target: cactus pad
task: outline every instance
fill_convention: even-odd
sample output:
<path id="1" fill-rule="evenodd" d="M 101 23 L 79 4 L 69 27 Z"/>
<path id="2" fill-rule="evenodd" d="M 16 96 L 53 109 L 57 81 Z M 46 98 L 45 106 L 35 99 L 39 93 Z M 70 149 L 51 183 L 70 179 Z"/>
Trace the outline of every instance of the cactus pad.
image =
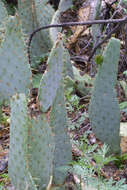
<path id="1" fill-rule="evenodd" d="M 57 88 L 59 87 L 60 81 L 62 77 L 63 64 L 62 60 L 63 52 L 63 47 L 62 42 L 57 42 L 59 43 L 54 44 L 54 48 L 53 48 L 48 60 L 48 70 L 44 75 L 40 83 L 39 93 L 39 97 L 41 108 L 42 111 L 46 112 L 52 104 L 54 99 L 56 95 Z"/>
<path id="2" fill-rule="evenodd" d="M 28 149 L 29 155 L 28 163 L 29 167 L 29 170 L 35 182 L 39 188 L 39 190 L 45 189 L 48 184 L 50 180 L 50 176 L 52 175 L 52 164 L 54 156 L 54 144 L 55 146 L 54 139 L 54 135 L 51 130 L 52 129 L 49 125 L 46 119 L 44 114 L 43 114 L 36 119 L 32 119 L 32 124 L 30 128 L 29 127 L 28 145 L 30 145 Z"/>
<path id="3" fill-rule="evenodd" d="M 54 13 L 54 12 L 53 8 L 49 5 L 48 6 L 47 1 L 33 0 L 29 0 L 21 1 L 23 0 L 18 0 L 18 12 L 22 23 L 22 27 L 25 35 L 26 35 L 26 41 L 32 32 L 38 28 L 51 23 L 51 19 Z M 36 57 L 41 57 L 39 56 L 45 55 L 45 53 L 49 52 L 50 48 L 51 50 L 52 45 L 48 32 L 49 31 L 41 31 L 35 34 L 31 43 L 31 48 L 30 52 L 31 54 L 31 58 L 32 66 L 35 67 L 39 64 L 36 62 Z"/>
<path id="4" fill-rule="evenodd" d="M 47 1 L 34 0 L 35 4 L 36 15 L 38 26 L 39 27 L 40 27 L 50 24 L 52 20 L 52 18 L 54 14 L 54 9 L 50 6 L 52 5 L 47 4 Z M 52 45 L 51 40 L 50 42 L 49 32 L 47 30 L 43 30 L 42 32 L 41 30 L 41 38 L 42 36 L 41 40 L 42 52 L 45 53 L 51 49 Z"/>
<path id="5" fill-rule="evenodd" d="M 9 167 L 8 165 L 9 174 L 11 181 L 14 186 L 16 190 L 20 189 L 21 190 L 27 189 L 30 190 L 35 190 L 36 188 L 33 181 L 32 182 L 31 176 L 28 170 L 27 159 L 27 151 L 28 153 L 27 146 L 27 138 L 28 130 L 27 126 L 28 124 L 28 120 L 26 116 L 27 114 L 27 104 L 26 100 L 25 95 L 21 94 L 18 96 L 19 95 L 14 96 L 12 100 L 11 101 L 11 116 L 10 135 L 10 141 L 9 160 Z"/>
<path id="6" fill-rule="evenodd" d="M 20 24 L 17 18 L 11 16 L 7 24 L 5 36 L 5 39 L 1 45 L 0 52 L 0 68 L 1 66 L 0 73 L 0 100 L 1 102 L 6 99 L 8 99 L 8 98 L 16 93 L 23 93 L 28 94 L 31 82 L 31 78 L 32 76 L 28 62 L 25 50 L 24 39 L 22 38 L 21 27 L 20 29 Z"/>
<path id="7" fill-rule="evenodd" d="M 53 132 L 55 135 L 55 149 L 53 165 L 53 183 L 56 184 L 62 184 L 64 181 L 67 174 L 64 171 L 64 173 L 58 170 L 59 168 L 59 167 L 68 165 L 72 160 L 72 148 L 70 143 L 70 139 L 67 133 L 68 132 L 67 123 L 67 118 L 65 106 L 64 89 L 61 81 L 61 84 L 57 91 L 57 94 L 52 107 L 50 117 L 51 127 L 53 128 Z"/>
<path id="8" fill-rule="evenodd" d="M 5 21 L 8 15 L 5 7 L 4 6 L 4 5 L 2 1 L 0 1 L 0 28 L 3 27 Z"/>
<path id="9" fill-rule="evenodd" d="M 120 151 L 120 139 L 119 135 L 120 125 L 120 110 L 116 96 L 115 88 L 117 77 L 117 72 L 118 64 L 120 53 L 120 41 L 114 38 L 112 38 L 108 44 L 108 45 L 104 53 L 103 59 L 103 63 L 100 67 L 95 81 L 89 109 L 89 116 L 93 131 L 99 139 L 106 143 L 110 146 L 110 150 L 115 153 L 119 153 Z"/>

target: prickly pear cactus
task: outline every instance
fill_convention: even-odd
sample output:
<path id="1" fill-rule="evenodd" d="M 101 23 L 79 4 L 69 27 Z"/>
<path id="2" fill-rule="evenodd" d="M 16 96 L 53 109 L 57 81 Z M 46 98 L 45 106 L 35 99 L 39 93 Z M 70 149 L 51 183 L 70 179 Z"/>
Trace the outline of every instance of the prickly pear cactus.
<path id="1" fill-rule="evenodd" d="M 37 184 L 39 190 L 45 190 L 50 180 L 50 178 L 52 175 L 52 164 L 54 157 L 54 150 L 55 146 L 54 133 L 53 134 L 52 129 L 50 126 L 44 114 L 42 114 L 36 119 L 32 119 L 32 124 L 30 128 L 29 127 L 28 145 L 31 145 L 28 147 L 28 151 L 29 157 L 28 162 L 29 170 L 35 182 L 35 184 Z"/>
<path id="2" fill-rule="evenodd" d="M 27 115 L 27 104 L 26 100 L 25 95 L 22 94 L 18 96 L 14 96 L 12 100 L 11 101 L 11 116 L 10 135 L 10 141 L 9 158 L 8 169 L 12 184 L 13 184 L 16 190 L 20 189 L 21 190 L 27 189 L 30 190 L 37 190 L 37 189 L 31 177 L 31 174 L 29 173 L 27 160 L 28 152 L 28 143 L 27 145 L 28 139 L 28 118 L 26 117 Z"/>
<path id="3" fill-rule="evenodd" d="M 72 66 L 70 58 L 70 55 L 67 49 L 65 47 L 63 50 L 63 59 L 62 59 L 64 66 L 63 70 L 64 78 L 67 76 L 68 76 L 72 79 L 74 79 L 74 75 Z"/>
<path id="4" fill-rule="evenodd" d="M 32 76 L 28 62 L 25 49 L 24 39 L 23 39 L 20 25 L 19 21 L 17 17 L 10 17 L 7 24 L 6 28 L 5 39 L 2 43 L 0 49 L 0 68 L 1 66 L 0 73 L 0 78 L 1 82 L 0 83 L 0 102 L 8 98 L 16 93 L 23 93 L 28 94 L 31 83 L 31 78 Z"/>
<path id="5" fill-rule="evenodd" d="M 2 28 L 3 27 L 5 23 L 4 23 L 6 20 L 8 16 L 6 9 L 4 6 L 3 2 L 1 0 L 0 2 L 0 28 Z"/>
<path id="6" fill-rule="evenodd" d="M 101 7 L 102 0 L 93 0 L 95 1 L 91 1 L 91 18 L 90 19 L 94 20 L 98 19 L 100 15 Z M 92 34 L 94 42 L 95 44 L 97 42 L 98 38 L 99 35 L 100 37 L 101 30 L 100 29 L 100 25 L 99 24 L 97 25 L 92 25 Z"/>
<path id="7" fill-rule="evenodd" d="M 120 110 L 116 96 L 116 93 L 114 89 L 116 84 L 118 63 L 120 54 L 120 41 L 114 38 L 112 38 L 109 42 L 103 56 L 103 63 L 100 67 L 94 84 L 94 87 L 89 108 L 89 116 L 91 124 L 93 131 L 96 135 L 102 142 L 106 143 L 110 146 L 110 150 L 114 153 L 120 153 L 120 138 L 119 134 L 120 128 Z"/>
<path id="8" fill-rule="evenodd" d="M 42 111 L 46 112 L 52 104 L 54 99 L 56 95 L 56 92 L 59 86 L 61 78 L 62 78 L 63 62 L 60 60 L 62 60 L 63 52 L 63 47 L 62 42 L 59 41 L 58 43 L 54 44 L 54 46 L 49 57 L 48 62 L 48 70 L 44 75 L 40 83 L 39 93 L 39 97 L 41 109 Z"/>
<path id="9" fill-rule="evenodd" d="M 60 84 L 60 79 L 61 81 L 63 74 L 65 78 L 65 76 L 71 76 L 69 77 L 73 78 L 73 73 L 72 66 L 70 60 L 70 56 L 67 50 L 63 46 L 63 42 L 58 39 L 59 40 L 55 43 L 48 60 L 48 70 L 44 75 L 40 83 L 39 92 L 39 98 L 41 109 L 44 112 L 46 112 L 50 107 L 51 106 L 56 95 L 56 92 Z"/>
<path id="10" fill-rule="evenodd" d="M 24 32 L 26 36 L 27 39 L 31 33 L 36 29 L 40 27 L 44 26 L 51 23 L 52 15 L 53 17 L 54 12 L 53 8 L 49 5 L 48 6 L 47 1 L 33 0 L 29 0 L 21 1 L 23 0 L 18 0 L 18 13 L 19 13 L 22 24 L 22 27 Z M 40 56 L 44 55 L 51 49 L 52 45 L 48 32 L 49 31 L 44 30 L 35 34 L 35 35 L 33 38 L 31 45 L 31 56 L 32 66 L 35 67 L 37 63 L 35 63 L 36 57 L 37 56 L 41 57 Z"/>
<path id="11" fill-rule="evenodd" d="M 36 15 L 38 26 L 39 27 L 40 27 L 50 24 L 52 20 L 52 18 L 55 12 L 53 8 L 52 8 L 50 4 L 48 4 L 46 0 L 41 1 L 39 0 L 34 0 L 35 5 Z M 43 49 L 43 51 L 41 52 L 47 53 L 48 50 L 49 52 L 50 48 L 51 50 L 52 44 L 50 40 L 49 32 L 48 30 L 45 30 L 41 31 L 41 37 L 42 35 L 41 41 L 41 45 Z"/>
<path id="12" fill-rule="evenodd" d="M 56 28 L 58 27 L 54 28 L 50 28 L 49 33 L 50 31 L 50 37 L 51 39 L 53 44 L 56 42 L 58 35 L 59 32 L 61 32 L 61 28 Z M 60 22 L 59 18 L 60 16 L 60 12 L 58 9 L 53 16 L 52 19 L 51 24 L 59 24 Z"/>
<path id="13" fill-rule="evenodd" d="M 59 167 L 68 165 L 72 160 L 72 154 L 71 152 L 72 148 L 70 142 L 69 136 L 67 134 L 67 118 L 65 106 L 64 91 L 63 85 L 61 80 L 61 84 L 59 87 L 57 91 L 57 94 L 52 107 L 50 115 L 50 120 L 51 126 L 55 135 L 55 148 L 53 164 L 53 184 L 58 185 L 63 184 L 64 181 L 66 176 L 66 172 L 63 173 L 57 169 L 59 169 Z"/>
<path id="14" fill-rule="evenodd" d="M 52 163 L 54 155 L 54 135 L 51 130 L 51 128 L 48 123 L 44 115 L 43 114 L 37 118 L 30 121 L 27 112 L 27 103 L 26 98 L 24 94 L 20 94 L 12 98 L 11 103 L 11 112 L 10 141 L 9 164 L 9 175 L 11 179 L 12 183 L 16 189 L 25 190 L 28 186 L 28 190 L 34 190 L 34 186 L 40 190 L 45 189 L 48 184 L 50 180 L 50 176 L 52 176 Z"/>
<path id="15" fill-rule="evenodd" d="M 66 113 L 64 95 L 63 78 L 68 75 L 73 78 L 73 73 L 68 53 L 66 49 L 64 49 L 62 41 L 58 40 L 54 46 L 48 61 L 49 66 L 47 72 L 42 79 L 40 86 L 39 92 L 39 96 L 40 104 L 42 111 L 46 112 L 51 106 L 51 112 L 49 116 L 49 121 L 52 128 L 53 133 L 55 136 L 55 149 L 53 163 L 53 184 L 56 185 L 62 185 L 65 179 L 66 173 L 63 174 L 63 173 L 58 170 L 60 166 L 63 166 L 68 164 L 72 159 L 71 150 L 71 146 L 69 137 L 67 134 L 67 126 Z M 69 65 L 66 64 L 68 63 Z"/>
<path id="16" fill-rule="evenodd" d="M 26 43 L 28 39 L 31 32 L 32 33 L 37 27 L 38 29 L 38 27 L 35 15 L 34 1 L 33 0 L 29 0 L 21 1 L 23 0 L 18 0 L 18 14 L 19 14 L 22 26 L 23 33 L 25 34 L 26 41 Z M 35 35 L 31 43 L 31 64 L 34 68 L 35 66 L 36 68 L 35 59 L 36 56 L 40 56 L 42 51 L 41 48 L 41 36 L 39 32 L 37 35 Z"/>
<path id="17" fill-rule="evenodd" d="M 27 188 L 33 190 L 34 187 L 40 190 L 45 190 L 50 181 L 52 175 L 53 177 L 53 187 L 59 185 L 61 190 L 65 189 L 63 184 L 65 180 L 66 174 L 59 171 L 59 167 L 67 165 L 72 159 L 71 150 L 71 146 L 69 137 L 67 133 L 67 126 L 66 111 L 65 107 L 63 79 L 66 75 L 73 77 L 73 71 L 72 73 L 71 63 L 69 62 L 69 56 L 67 50 L 64 49 L 62 41 L 58 39 L 53 49 L 48 60 L 48 66 L 47 73 L 45 73 L 40 84 L 39 93 L 40 106 L 42 113 L 35 119 L 29 119 L 27 111 L 27 102 L 25 97 L 22 93 L 18 96 L 14 96 L 11 103 L 11 127 L 10 142 L 9 165 L 9 171 L 12 182 L 17 190 L 20 186 L 23 179 L 23 185 L 21 190 Z M 67 61 L 69 63 L 69 67 L 67 64 Z M 18 173 L 18 176 L 15 175 Z"/>
<path id="18" fill-rule="evenodd" d="M 28 0 L 22 1 L 24 0 L 18 0 L 18 14 L 19 14 L 22 26 L 22 31 L 23 29 L 24 34 L 28 35 L 29 34 L 33 31 L 35 26 L 34 27 L 35 23 L 35 16 L 33 15 L 34 9 L 34 4 L 33 0 Z"/>
<path id="19" fill-rule="evenodd" d="M 6 23 L 8 16 L 6 9 L 4 6 L 3 2 L 1 0 L 0 3 L 0 46 L 4 38 L 5 28 Z"/>

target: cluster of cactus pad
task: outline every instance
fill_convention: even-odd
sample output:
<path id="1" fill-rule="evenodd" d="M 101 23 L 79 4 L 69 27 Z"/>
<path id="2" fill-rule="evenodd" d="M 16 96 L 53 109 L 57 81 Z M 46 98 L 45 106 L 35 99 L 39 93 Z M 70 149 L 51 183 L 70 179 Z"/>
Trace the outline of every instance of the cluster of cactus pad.
<path id="1" fill-rule="evenodd" d="M 29 34 L 35 29 L 43 25 L 50 23 L 54 11 L 50 5 L 46 5 L 47 1 L 39 2 L 41 1 L 22 1 L 18 0 L 18 13 L 14 16 L 7 16 L 6 8 L 2 10 L 3 6 L 2 2 L 0 8 L 3 12 L 0 18 L 4 21 L 0 23 L 1 28 L 3 27 L 6 19 L 6 24 L 4 36 L 1 45 L 0 52 L 1 62 L 0 60 L 1 68 L 0 75 L 1 79 L 0 88 L 0 101 L 1 103 L 7 100 L 11 100 L 11 113 L 10 136 L 9 167 L 9 173 L 12 183 L 16 190 L 19 189 L 23 190 L 26 189 L 30 190 L 41 189 L 46 189 L 46 188 L 50 182 L 51 177 L 53 176 L 53 185 L 63 185 L 67 172 L 63 173 L 59 170 L 59 167 L 67 165 L 72 159 L 70 139 L 69 140 L 67 125 L 67 116 L 65 107 L 64 88 L 63 84 L 64 76 L 68 73 L 72 73 L 71 66 L 69 59 L 69 55 L 66 49 L 64 48 L 62 40 L 58 40 L 53 44 L 48 38 L 46 31 L 36 35 L 33 41 L 31 51 L 31 56 L 40 56 L 47 52 L 52 48 L 48 61 L 48 72 L 44 74 L 40 82 L 39 93 L 39 101 L 41 113 L 36 119 L 29 116 L 27 107 L 29 96 L 29 92 L 32 87 L 32 73 L 28 60 L 26 51 Z M 45 18 L 43 14 L 46 14 Z M 3 18 L 4 14 L 5 21 Z M 35 54 L 40 52 L 40 54 Z"/>
<path id="2" fill-rule="evenodd" d="M 53 18 L 54 11 L 50 5 L 47 5 L 48 0 L 25 0 L 27 1 L 18 0 L 18 10 L 16 16 L 8 16 L 5 8 L 0 0 L 0 28 L 5 27 L 4 35 L 0 44 L 0 63 L 1 67 L 0 72 L 0 103 L 2 103 L 6 100 L 10 100 L 11 112 L 10 137 L 9 166 L 9 175 L 16 190 L 38 190 L 45 190 L 48 185 L 48 189 L 54 189 L 62 190 L 66 189 L 65 185 L 66 172 L 62 173 L 59 167 L 68 165 L 68 163 L 72 161 L 71 146 L 70 140 L 68 135 L 67 118 L 64 93 L 65 93 L 65 78 L 68 77 L 74 78 L 73 72 L 68 51 L 64 47 L 62 37 L 59 38 L 57 29 L 51 30 L 49 34 L 45 31 L 36 34 L 33 41 L 31 51 L 31 56 L 39 56 L 45 54 L 51 49 L 51 52 L 48 59 L 48 69 L 42 77 L 38 91 L 38 100 L 40 108 L 40 114 L 35 118 L 30 117 L 28 109 L 29 92 L 32 87 L 32 74 L 26 52 L 28 36 L 36 28 L 50 23 L 52 18 L 52 23 L 59 22 L 58 17 L 62 11 L 66 10 L 72 5 L 72 1 L 62 0 L 60 2 L 59 8 L 54 17 Z M 90 106 L 90 118 L 93 129 L 99 138 L 107 142 L 117 153 L 119 150 L 119 119 L 120 115 L 115 93 L 113 90 L 116 80 L 117 65 L 119 57 L 120 46 L 118 40 L 112 39 L 111 40 L 104 55 L 104 61 L 98 73 L 95 84 Z M 52 40 L 49 39 L 50 34 Z M 112 132 L 114 136 L 110 136 Z"/>

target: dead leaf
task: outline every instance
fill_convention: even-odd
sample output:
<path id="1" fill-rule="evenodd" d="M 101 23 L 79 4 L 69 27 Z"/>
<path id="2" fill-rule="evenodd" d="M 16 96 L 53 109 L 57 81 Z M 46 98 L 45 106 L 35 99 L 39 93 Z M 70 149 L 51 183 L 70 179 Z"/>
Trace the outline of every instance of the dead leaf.
<path id="1" fill-rule="evenodd" d="M 80 8 L 77 14 L 78 14 L 78 19 L 79 17 L 78 22 L 83 22 L 88 21 L 90 16 L 91 10 L 91 8 L 90 3 L 86 3 L 83 7 Z M 70 46 L 76 42 L 78 38 L 82 33 L 83 32 L 87 29 L 87 26 L 76 26 L 75 29 L 73 36 L 69 39 L 69 46 Z"/>

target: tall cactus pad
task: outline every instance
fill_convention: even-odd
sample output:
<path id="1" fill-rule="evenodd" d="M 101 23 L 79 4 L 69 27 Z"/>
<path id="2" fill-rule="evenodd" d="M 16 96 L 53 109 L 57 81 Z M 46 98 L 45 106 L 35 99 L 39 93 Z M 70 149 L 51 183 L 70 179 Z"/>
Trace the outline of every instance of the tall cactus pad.
<path id="1" fill-rule="evenodd" d="M 38 26 L 39 27 L 40 27 L 50 24 L 52 20 L 52 18 L 54 14 L 54 10 L 46 1 L 34 0 L 35 4 L 36 15 Z M 41 34 L 42 38 L 41 41 L 41 45 L 43 49 L 42 53 L 43 51 L 43 53 L 47 53 L 47 52 L 50 48 L 51 50 L 52 44 L 50 40 L 49 32 L 45 30 L 43 30 L 42 32 L 41 30 Z"/>
<path id="2" fill-rule="evenodd" d="M 91 1 L 91 18 L 89 19 L 94 20 L 99 19 L 100 14 L 101 10 L 101 5 L 102 1 L 100 0 L 93 0 L 95 1 Z M 94 42 L 95 44 L 97 42 L 98 38 L 101 34 L 101 29 L 100 25 L 92 25 L 92 34 Z"/>
<path id="3" fill-rule="evenodd" d="M 59 86 L 61 78 L 62 78 L 63 63 L 62 61 L 63 51 L 63 47 L 62 42 L 59 41 L 58 43 L 54 44 L 54 46 L 48 60 L 48 70 L 44 75 L 40 83 L 39 93 L 39 97 L 41 108 L 42 111 L 46 112 L 52 104 L 54 99 L 56 95 L 56 92 Z"/>
<path id="4" fill-rule="evenodd" d="M 1 45 L 1 44 L 4 38 L 5 30 L 6 21 L 8 17 L 8 15 L 5 7 L 4 6 L 3 2 L 1 0 L 0 3 L 0 47 Z"/>
<path id="5" fill-rule="evenodd" d="M 104 53 L 103 62 L 103 63 L 100 67 L 95 81 L 89 109 L 89 115 L 92 128 L 97 137 L 98 138 L 109 145 L 110 145 L 111 151 L 115 153 L 120 153 L 120 139 L 119 135 L 120 125 L 120 111 L 117 99 L 116 98 L 116 93 L 114 89 L 116 83 L 117 77 L 117 72 L 118 64 L 120 53 L 120 41 L 114 38 L 112 38 L 108 44 L 108 45 Z"/>
<path id="6" fill-rule="evenodd" d="M 18 0 L 18 11 L 22 25 L 23 32 L 28 35 L 29 34 L 33 31 L 35 26 L 34 27 L 35 21 L 35 16 L 33 16 L 34 8 L 34 4 L 33 0 Z"/>
<path id="7" fill-rule="evenodd" d="M 5 7 L 4 6 L 4 5 L 2 1 L 0 1 L 0 28 L 3 27 L 5 21 L 8 15 Z"/>
<path id="8" fill-rule="evenodd" d="M 63 56 L 63 60 L 62 60 L 64 65 L 63 74 L 64 72 L 64 77 L 68 76 L 73 79 L 74 79 L 73 67 L 72 66 L 70 58 L 70 55 L 67 49 L 65 48 L 64 47 Z"/>
<path id="9" fill-rule="evenodd" d="M 22 94 L 18 96 L 14 96 L 12 100 L 11 101 L 11 116 L 10 135 L 10 141 L 9 160 L 9 166 L 8 164 L 9 175 L 11 179 L 11 181 L 14 186 L 16 190 L 20 189 L 21 190 L 27 189 L 30 190 L 36 190 L 36 188 L 30 174 L 28 170 L 27 159 L 27 154 L 28 150 L 27 149 L 27 139 L 28 129 L 27 124 L 28 126 L 27 111 L 27 104 L 25 96 Z"/>
<path id="10" fill-rule="evenodd" d="M 48 184 L 50 180 L 50 176 L 52 176 L 52 164 L 54 156 L 54 146 L 55 144 L 54 139 L 54 135 L 51 130 L 51 128 L 48 123 L 43 114 L 37 118 L 32 120 L 32 124 L 30 128 L 29 129 L 29 134 L 28 141 L 29 149 L 28 147 L 29 156 L 28 163 L 30 172 L 35 182 L 39 188 L 39 190 L 46 189 L 46 187 Z"/>
<path id="11" fill-rule="evenodd" d="M 20 24 L 17 18 L 13 17 L 10 17 L 9 21 L 7 24 L 6 30 L 5 39 L 1 45 L 0 52 L 0 101 L 2 101 L 8 98 L 16 93 L 23 93 L 28 94 L 31 82 L 32 75 L 28 63 L 27 56 L 25 50 L 24 40 L 23 40 L 21 31 Z"/>
<path id="12" fill-rule="evenodd" d="M 51 19 L 54 13 L 54 12 L 53 8 L 49 5 L 45 4 L 47 3 L 46 1 L 34 0 L 18 0 L 18 13 L 19 13 L 22 24 L 22 26 L 23 30 L 26 35 L 27 39 L 29 37 L 30 33 L 31 33 L 38 28 L 51 23 Z M 40 56 L 44 55 L 51 49 L 52 45 L 51 41 L 50 40 L 49 35 L 47 31 L 40 31 L 34 35 L 31 45 L 31 58 L 32 64 L 33 66 L 37 66 L 35 62 L 37 56 L 41 57 Z"/>
<path id="13" fill-rule="evenodd" d="M 59 32 L 61 32 L 61 28 L 55 27 L 57 28 L 50 28 L 49 33 L 50 31 L 50 37 L 51 39 L 53 44 L 56 42 L 58 35 Z M 60 19 L 59 21 L 60 17 L 60 13 L 61 13 L 58 9 L 53 16 L 52 19 L 51 24 L 59 24 L 60 23 Z"/>
<path id="14" fill-rule="evenodd" d="M 38 24 L 37 23 L 35 10 L 34 1 L 32 0 L 28 0 L 22 1 L 24 0 L 18 0 L 18 11 L 20 18 L 22 26 L 23 34 L 24 32 L 27 42 L 30 34 L 31 33 L 37 28 L 38 28 Z M 40 32 L 38 33 L 36 34 L 38 35 L 35 35 L 31 43 L 31 57 L 32 65 L 34 65 L 35 59 L 36 56 L 40 56 L 42 54 L 41 43 L 42 39 L 41 38 Z"/>
<path id="15" fill-rule="evenodd" d="M 64 95 L 64 89 L 61 83 L 61 86 L 58 88 L 56 97 L 52 107 L 50 116 L 51 126 L 53 128 L 53 132 L 55 135 L 55 149 L 53 167 L 53 183 L 56 184 L 62 184 L 64 181 L 66 176 L 66 172 L 63 173 L 57 169 L 62 166 L 67 166 L 72 160 L 72 153 L 71 155 L 72 149 L 69 137 L 67 133 L 67 124 L 66 113 Z"/>

